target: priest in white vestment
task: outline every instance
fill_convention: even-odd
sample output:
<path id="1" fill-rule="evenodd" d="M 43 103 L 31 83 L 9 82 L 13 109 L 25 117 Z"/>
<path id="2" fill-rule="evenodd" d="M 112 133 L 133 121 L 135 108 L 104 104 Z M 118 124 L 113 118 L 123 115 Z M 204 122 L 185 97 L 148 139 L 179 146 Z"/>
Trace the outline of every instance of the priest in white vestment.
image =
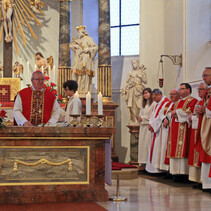
<path id="1" fill-rule="evenodd" d="M 157 104 L 154 109 L 151 116 L 150 115 L 149 123 L 148 127 L 152 134 L 152 138 L 151 139 L 147 162 L 146 166 L 146 170 L 151 173 L 158 173 L 163 172 L 159 169 L 160 165 L 160 156 L 161 152 L 160 137 L 160 132 L 162 121 L 160 117 L 161 113 L 162 112 L 160 112 L 167 102 L 169 101 L 167 97 L 163 96 L 161 91 L 158 89 L 154 89 L 152 93 L 152 97 Z"/>

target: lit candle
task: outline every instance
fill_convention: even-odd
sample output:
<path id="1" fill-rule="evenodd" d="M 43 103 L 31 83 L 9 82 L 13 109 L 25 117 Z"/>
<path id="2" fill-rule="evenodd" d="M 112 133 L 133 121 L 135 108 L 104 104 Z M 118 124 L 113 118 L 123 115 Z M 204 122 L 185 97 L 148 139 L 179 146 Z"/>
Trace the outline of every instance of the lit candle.
<path id="1" fill-rule="evenodd" d="M 91 94 L 88 92 L 86 95 L 86 115 L 91 115 Z"/>
<path id="2" fill-rule="evenodd" d="M 30 84 L 30 74 L 29 65 L 29 61 L 27 61 L 27 68 L 26 81 L 25 79 L 26 84 Z"/>
<path id="3" fill-rule="evenodd" d="M 103 107 L 102 96 L 101 91 L 98 95 L 98 115 L 103 115 Z"/>
<path id="4" fill-rule="evenodd" d="M 78 105 L 79 96 L 77 92 L 74 94 L 73 103 L 73 112 L 74 116 L 75 114 L 79 114 Z"/>

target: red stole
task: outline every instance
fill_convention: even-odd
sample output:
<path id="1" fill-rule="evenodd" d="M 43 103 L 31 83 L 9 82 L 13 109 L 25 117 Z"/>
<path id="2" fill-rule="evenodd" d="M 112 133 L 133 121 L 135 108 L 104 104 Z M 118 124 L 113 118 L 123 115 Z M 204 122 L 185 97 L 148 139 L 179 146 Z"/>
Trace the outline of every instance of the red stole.
<path id="1" fill-rule="evenodd" d="M 188 125 L 187 122 L 182 123 L 176 122 L 175 116 L 172 120 L 170 127 L 169 134 L 169 141 L 171 146 L 170 153 L 170 157 L 175 158 L 187 158 L 188 156 L 189 145 L 190 139 L 190 135 L 191 131 L 189 127 L 188 129 Z M 194 109 L 194 107 L 197 101 L 196 99 L 190 96 L 189 96 L 184 100 L 182 99 L 175 103 L 173 109 L 174 110 L 181 109 L 186 113 L 192 113 Z"/>
<path id="2" fill-rule="evenodd" d="M 156 136 L 156 134 L 157 133 L 153 132 L 153 140 L 150 153 L 150 163 L 152 161 L 152 157 L 153 153 L 155 140 Z M 154 118 L 156 118 L 158 115 L 164 104 L 169 101 L 169 99 L 165 97 L 165 98 L 161 104 L 159 106 L 159 108 L 158 108 Z M 158 103 L 155 108 L 155 111 L 156 109 L 158 105 Z"/>
<path id="3" fill-rule="evenodd" d="M 201 164 L 199 160 L 199 149 L 196 145 L 198 142 L 199 137 L 198 137 L 197 133 L 199 134 L 200 136 L 200 132 L 197 131 L 201 131 L 200 130 L 201 126 L 202 117 L 201 120 L 199 116 L 198 128 L 196 129 L 191 129 L 191 134 L 189 150 L 188 163 L 188 165 L 198 167 L 200 167 Z M 198 105 L 202 106 L 203 104 L 203 100 L 196 102 L 196 105 Z"/>
<path id="4" fill-rule="evenodd" d="M 33 90 L 29 87 L 24 89 L 19 92 L 22 102 L 23 113 L 24 117 L 34 125 L 36 125 L 46 123 L 49 121 L 53 108 L 54 102 L 56 98 L 54 94 L 53 94 L 48 90 L 38 92 Z M 39 98 L 41 100 L 37 101 L 39 100 L 35 100 Z"/>

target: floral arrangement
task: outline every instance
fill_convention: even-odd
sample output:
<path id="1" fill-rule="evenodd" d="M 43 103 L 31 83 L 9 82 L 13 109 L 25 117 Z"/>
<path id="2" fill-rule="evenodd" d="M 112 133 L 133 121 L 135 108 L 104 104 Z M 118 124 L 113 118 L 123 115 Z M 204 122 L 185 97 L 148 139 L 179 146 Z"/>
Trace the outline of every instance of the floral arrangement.
<path id="1" fill-rule="evenodd" d="M 62 101 L 62 96 L 60 95 L 57 96 L 57 90 L 55 89 L 56 85 L 56 84 L 52 82 L 50 83 L 49 84 L 50 77 L 46 76 L 45 77 L 45 81 L 44 88 L 45 88 L 52 92 L 52 94 L 54 94 L 57 98 L 57 100 L 60 104 Z"/>
<path id="2" fill-rule="evenodd" d="M 1 110 L 0 113 L 0 129 L 2 127 L 6 127 L 3 123 L 3 121 L 6 116 L 6 111 L 5 110 Z"/>

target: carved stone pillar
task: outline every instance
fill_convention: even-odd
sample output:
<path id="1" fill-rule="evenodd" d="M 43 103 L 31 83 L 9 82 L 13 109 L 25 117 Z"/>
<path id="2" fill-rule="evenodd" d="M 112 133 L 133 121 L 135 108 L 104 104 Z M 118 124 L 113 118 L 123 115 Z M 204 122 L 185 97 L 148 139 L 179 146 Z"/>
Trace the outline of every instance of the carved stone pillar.
<path id="1" fill-rule="evenodd" d="M 103 112 L 106 116 L 105 120 L 109 126 L 115 127 L 115 111 L 118 106 L 118 104 L 114 103 L 112 100 L 112 70 L 111 66 L 110 45 L 110 1 L 108 0 L 99 0 L 99 18 L 98 39 L 98 93 L 101 92 L 103 97 Z M 112 159 L 116 157 L 114 152 L 115 142 L 115 133 L 112 137 Z"/>
<path id="2" fill-rule="evenodd" d="M 70 28 L 71 22 L 70 24 L 71 8 L 71 1 L 73 0 L 59 0 L 60 2 L 60 20 L 59 33 L 60 31 L 59 38 L 59 61 L 58 76 L 58 80 L 57 84 L 58 84 L 57 90 L 58 88 L 58 94 L 60 94 L 63 96 L 64 94 L 62 90 L 62 85 L 66 80 L 70 80 L 71 78 L 71 55 L 70 57 L 71 52 L 69 46 L 69 45 L 71 38 Z"/>
<path id="3" fill-rule="evenodd" d="M 112 70 L 111 66 L 110 45 L 110 5 L 109 0 L 99 0 L 99 16 L 98 43 L 99 50 L 98 51 L 98 65 L 99 63 L 98 70 L 98 93 L 101 92 L 103 97 L 103 101 L 106 102 L 112 102 Z"/>

